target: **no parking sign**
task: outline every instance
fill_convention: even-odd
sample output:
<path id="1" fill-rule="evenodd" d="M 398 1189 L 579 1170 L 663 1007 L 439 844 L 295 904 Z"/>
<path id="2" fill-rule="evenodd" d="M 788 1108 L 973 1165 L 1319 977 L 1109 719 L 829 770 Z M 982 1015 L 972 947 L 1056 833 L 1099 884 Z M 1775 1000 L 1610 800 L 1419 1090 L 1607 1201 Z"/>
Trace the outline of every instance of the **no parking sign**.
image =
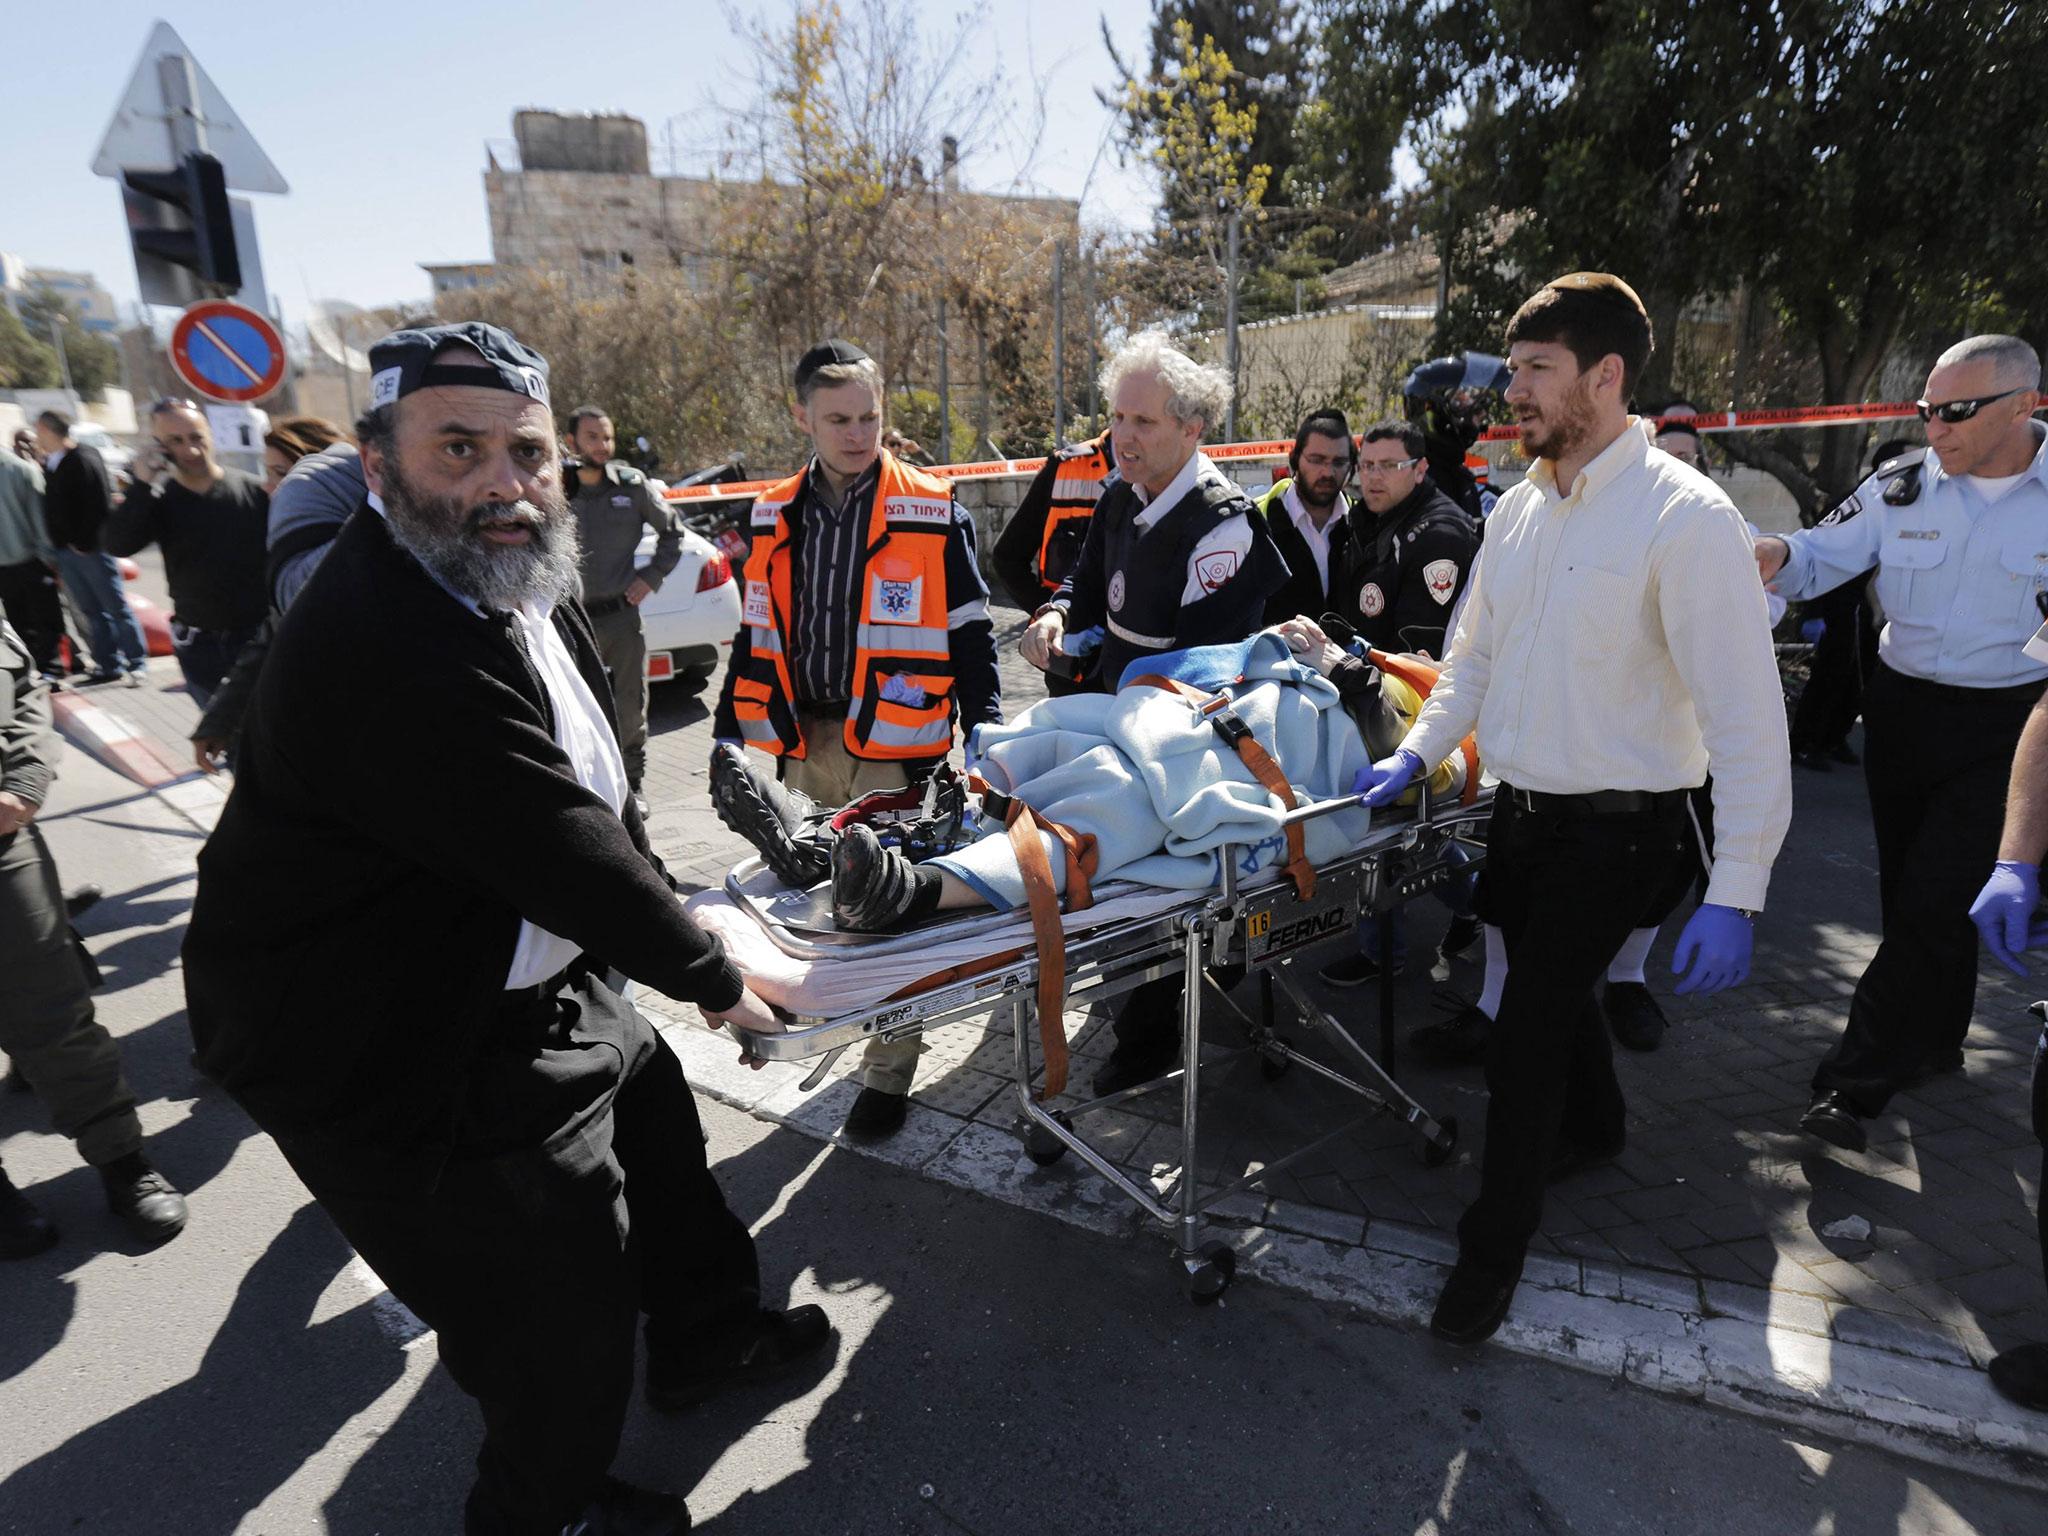
<path id="1" fill-rule="evenodd" d="M 271 320 L 256 311 L 230 301 L 217 300 L 198 303 L 185 310 L 173 328 L 169 357 L 176 374 L 201 396 L 228 403 L 247 403 L 271 394 L 283 381 L 287 360 L 283 340 Z"/>

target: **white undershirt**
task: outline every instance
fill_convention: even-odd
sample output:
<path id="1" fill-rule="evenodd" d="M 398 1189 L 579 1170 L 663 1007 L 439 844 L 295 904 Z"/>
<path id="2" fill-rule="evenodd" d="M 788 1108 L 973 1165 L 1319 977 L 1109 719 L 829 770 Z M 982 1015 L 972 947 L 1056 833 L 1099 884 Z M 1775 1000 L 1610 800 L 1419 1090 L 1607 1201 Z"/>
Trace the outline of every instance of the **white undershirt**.
<path id="1" fill-rule="evenodd" d="M 552 605 L 530 601 L 513 610 L 513 617 L 525 637 L 528 655 L 547 690 L 555 721 L 554 739 L 567 756 L 577 781 L 619 813 L 629 790 L 621 752 L 597 699 L 584 681 L 551 618 Z M 582 953 L 577 945 L 523 919 L 506 985 L 507 990 L 536 985 L 566 968 Z"/>
<path id="2" fill-rule="evenodd" d="M 1995 503 L 2001 499 L 2032 472 L 2030 468 L 2014 475 L 1999 477 L 1971 476 L 1964 477 L 1983 497 L 1987 504 Z"/>
<path id="3" fill-rule="evenodd" d="M 1331 547 L 1331 531 L 1343 522 L 1348 512 L 1348 499 L 1340 492 L 1328 517 L 1319 529 L 1298 495 L 1298 485 L 1292 481 L 1283 495 L 1283 505 L 1308 547 L 1317 567 L 1320 588 L 1326 595 L 1329 589 L 1329 566 Z"/>
<path id="4" fill-rule="evenodd" d="M 565 753 L 576 781 L 619 813 L 623 808 L 628 783 L 620 749 L 599 702 L 583 679 L 551 619 L 554 605 L 528 600 L 511 613 L 526 642 L 526 652 L 547 693 L 554 721 L 554 741 Z M 523 918 L 504 988 L 511 990 L 534 986 L 567 968 L 581 952 L 580 947 Z M 436 579 L 447 593 L 478 616 L 485 615 L 481 605 Z M 380 496 L 370 492 L 366 503 L 381 516 L 388 517 Z"/>

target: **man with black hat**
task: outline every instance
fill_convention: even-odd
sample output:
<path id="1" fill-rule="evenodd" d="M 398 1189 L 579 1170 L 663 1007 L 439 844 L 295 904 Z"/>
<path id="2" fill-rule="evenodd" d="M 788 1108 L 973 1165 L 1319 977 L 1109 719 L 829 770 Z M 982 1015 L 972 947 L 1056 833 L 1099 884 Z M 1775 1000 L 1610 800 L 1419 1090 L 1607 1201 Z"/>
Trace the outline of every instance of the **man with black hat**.
<path id="1" fill-rule="evenodd" d="M 978 567 L 974 526 L 947 482 L 904 462 L 881 447 L 883 383 L 875 362 L 849 342 L 831 339 L 805 352 L 794 371 L 794 421 L 815 447 L 806 469 L 764 492 L 751 509 L 752 545 L 743 570 L 742 618 L 714 721 L 712 796 L 720 817 L 745 835 L 803 802 L 836 808 L 864 794 L 922 781 L 951 749 L 955 731 L 1002 719 L 988 588 Z M 848 1134 L 866 1139 L 890 1135 L 903 1124 L 921 1038 L 870 1042 L 863 1057 L 863 1086 L 844 1123 Z M 776 758 L 781 784 L 769 784 L 748 768 L 741 744 Z"/>
<path id="2" fill-rule="evenodd" d="M 694 1102 L 672 1050 L 604 980 L 611 969 L 702 1009 L 706 1022 L 775 1027 L 716 943 L 685 915 L 628 794 L 603 668 L 575 594 L 578 559 L 541 358 L 498 327 L 474 323 L 395 332 L 371 350 L 370 410 L 357 427 L 371 503 L 352 515 L 282 622 L 243 735 L 234 790 L 204 851 L 183 964 L 199 1065 L 249 1110 L 373 1270 L 438 1335 L 442 1362 L 482 1408 L 486 1429 L 464 1527 L 469 1533 L 678 1532 L 689 1526 L 681 1501 L 608 1478 L 633 1379 L 634 1320 L 647 1314 L 647 1395 L 660 1406 L 682 1406 L 816 1350 L 831 1332 L 820 1309 L 764 1310 L 754 1243 L 709 1175 Z"/>
<path id="3" fill-rule="evenodd" d="M 1268 601 L 1264 620 L 1269 626 L 1297 616 L 1318 618 L 1332 607 L 1333 582 L 1353 531 L 1348 524 L 1349 503 L 1343 491 L 1358 457 L 1345 416 L 1338 410 L 1317 410 L 1301 422 L 1288 461 L 1289 473 L 1255 502 L 1290 573 L 1286 582 Z"/>
<path id="4" fill-rule="evenodd" d="M 620 725 L 620 743 L 632 792 L 639 795 L 645 766 L 647 735 L 646 649 L 639 607 L 674 569 L 682 553 L 682 528 L 678 517 L 642 473 L 616 459 L 614 423 L 602 409 L 586 404 L 571 414 L 569 432 L 574 477 L 570 505 L 577 518 L 582 552 L 583 601 L 611 679 Z M 644 566 L 637 559 L 643 528 L 656 533 L 655 548 Z"/>
<path id="5" fill-rule="evenodd" d="M 1606 273 L 1575 273 L 1546 285 L 1517 311 L 1507 330 L 1513 379 L 1505 395 L 1533 468 L 1487 519 L 1482 557 L 1441 677 L 1400 750 L 1372 766 L 1366 804 L 1387 804 L 1476 729 L 1480 755 L 1499 779 L 1488 837 L 1488 915 L 1501 926 L 1510 968 L 1486 1062 L 1489 1102 L 1480 1191 L 1459 1224 L 1459 1259 L 1437 1304 L 1431 1331 L 1460 1344 L 1487 1339 L 1505 1317 L 1542 1215 L 1546 1183 L 1620 1153 L 1626 1112 L 1594 986 L 1683 855 L 1688 793 L 1712 775 L 1718 835 L 1706 900 L 1685 927 L 1674 960 L 1683 992 L 1715 992 L 1747 977 L 1752 931 L 1792 809 L 1778 675 L 1741 515 L 1716 487 L 1653 448 L 1627 409 L 1632 386 L 1651 353 L 1651 323 L 1632 288 Z"/>

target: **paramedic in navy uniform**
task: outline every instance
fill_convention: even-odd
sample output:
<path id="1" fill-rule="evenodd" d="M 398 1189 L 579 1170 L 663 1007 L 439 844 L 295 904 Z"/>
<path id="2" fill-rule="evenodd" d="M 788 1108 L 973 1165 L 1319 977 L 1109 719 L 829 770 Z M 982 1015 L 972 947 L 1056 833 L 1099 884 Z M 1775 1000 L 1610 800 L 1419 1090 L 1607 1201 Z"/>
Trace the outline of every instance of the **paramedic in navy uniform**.
<path id="1" fill-rule="evenodd" d="M 1688 794 L 1711 775 L 1718 834 L 1706 898 L 1681 934 L 1674 961 L 1682 992 L 1715 992 L 1747 977 L 1753 925 L 1791 814 L 1790 770 L 1781 690 L 1743 520 L 1708 478 L 1653 447 L 1626 403 L 1653 346 L 1649 321 L 1633 289 L 1606 273 L 1575 273 L 1545 285 L 1508 325 L 1513 380 L 1505 395 L 1533 468 L 1485 523 L 1482 552 L 1442 676 L 1401 749 L 1370 768 L 1366 804 L 1389 804 L 1419 772 L 1446 760 L 1475 727 L 1480 758 L 1499 778 L 1488 835 L 1489 910 L 1502 929 L 1510 965 L 1485 1063 L 1489 1097 L 1480 1191 L 1459 1222 L 1459 1258 L 1432 1316 L 1432 1332 L 1461 1344 L 1488 1338 L 1507 1314 L 1549 1183 L 1622 1151 L 1626 1110 L 1594 986 L 1682 858 Z"/>
<path id="2" fill-rule="evenodd" d="M 1976 934 L 1966 913 L 1996 861 L 2007 778 L 2028 713 L 2042 692 L 2048 665 L 2022 651 L 2043 621 L 2048 557 L 2048 430 L 2031 418 L 2040 401 L 2040 362 L 2019 337 L 1985 335 L 1958 342 L 1936 361 L 1919 404 L 1929 447 L 1890 460 L 1814 529 L 1756 540 L 1757 565 L 1766 583 L 1789 600 L 1810 599 L 1877 567 L 1876 592 L 1885 614 L 1877 670 L 1866 693 L 1864 763 L 1879 853 L 1882 941 L 1855 988 L 1842 1036 L 1816 1069 L 1802 1130 L 1849 1151 L 1865 1149 L 1863 1120 L 1881 1113 L 1892 1094 L 1932 1074 L 1960 1070 L 1976 989 Z"/>
<path id="3" fill-rule="evenodd" d="M 1183 647 L 1240 641 L 1261 629 L 1267 599 L 1287 581 L 1288 568 L 1251 500 L 1198 449 L 1204 434 L 1222 420 L 1232 389 L 1227 374 L 1179 352 L 1156 330 L 1138 335 L 1105 366 L 1100 384 L 1111 409 L 1113 448 L 1118 474 L 1099 501 L 1076 569 L 1023 634 L 1019 652 L 1033 666 L 1047 667 L 1067 635 L 1102 629 L 1099 687 L 1111 693 L 1131 665 Z M 1116 1019 L 1117 1046 L 1092 1083 L 1098 1097 L 1146 1081 L 1169 1068 L 1179 1047 L 1179 981 L 1165 978 L 1129 993 Z"/>

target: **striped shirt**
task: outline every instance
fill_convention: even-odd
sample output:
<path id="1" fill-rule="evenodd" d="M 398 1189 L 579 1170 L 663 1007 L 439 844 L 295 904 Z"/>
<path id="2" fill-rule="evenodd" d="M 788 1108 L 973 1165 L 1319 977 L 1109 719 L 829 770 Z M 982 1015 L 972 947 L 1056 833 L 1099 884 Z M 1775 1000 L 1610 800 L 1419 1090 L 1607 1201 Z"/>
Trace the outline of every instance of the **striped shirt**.
<path id="1" fill-rule="evenodd" d="M 866 539 L 879 475 L 879 459 L 851 483 L 842 499 L 832 496 L 821 464 L 814 460 L 804 488 L 801 515 L 791 517 L 793 681 L 801 707 L 843 703 L 850 698 Z"/>

